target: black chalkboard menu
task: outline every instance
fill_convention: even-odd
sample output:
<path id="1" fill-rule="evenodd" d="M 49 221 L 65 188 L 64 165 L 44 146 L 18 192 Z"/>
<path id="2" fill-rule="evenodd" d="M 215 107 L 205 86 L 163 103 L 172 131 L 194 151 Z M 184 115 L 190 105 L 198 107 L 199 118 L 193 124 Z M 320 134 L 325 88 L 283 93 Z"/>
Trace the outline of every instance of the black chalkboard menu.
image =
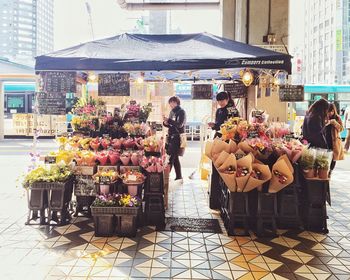
<path id="1" fill-rule="evenodd" d="M 192 95 L 192 99 L 212 99 L 213 97 L 213 88 L 212 84 L 193 84 L 191 90 Z"/>
<path id="2" fill-rule="evenodd" d="M 47 72 L 41 72 L 41 75 L 43 79 L 43 91 L 48 92 L 61 92 L 65 93 L 72 92 L 76 92 L 76 72 L 65 72 L 53 71 L 49 71 Z"/>
<path id="3" fill-rule="evenodd" d="M 38 111 L 39 114 L 56 115 L 62 115 L 66 114 L 66 93 L 62 92 L 55 92 L 57 93 L 51 92 L 37 92 L 36 95 L 36 99 Z"/>
<path id="4" fill-rule="evenodd" d="M 130 96 L 130 74 L 128 73 L 102 73 L 104 74 L 99 74 L 98 81 L 98 95 L 101 96 Z"/>
<path id="5" fill-rule="evenodd" d="M 281 85 L 279 88 L 279 95 L 280 101 L 285 102 L 293 102 L 304 101 L 304 86 L 300 85 Z"/>
<path id="6" fill-rule="evenodd" d="M 226 91 L 231 94 L 231 98 L 246 98 L 248 93 L 247 88 L 243 83 L 228 83 L 224 84 L 224 91 Z"/>

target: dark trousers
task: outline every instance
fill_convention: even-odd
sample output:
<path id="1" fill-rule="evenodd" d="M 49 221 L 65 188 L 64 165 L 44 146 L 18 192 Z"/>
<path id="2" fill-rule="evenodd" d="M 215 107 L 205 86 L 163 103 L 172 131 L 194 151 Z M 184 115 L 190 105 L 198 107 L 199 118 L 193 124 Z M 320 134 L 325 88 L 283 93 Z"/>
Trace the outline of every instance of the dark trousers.
<path id="1" fill-rule="evenodd" d="M 169 160 L 170 168 L 170 172 L 173 166 L 175 168 L 176 178 L 177 179 L 182 179 L 181 166 L 179 159 L 179 155 L 177 153 L 175 154 L 171 154 Z"/>
<path id="2" fill-rule="evenodd" d="M 336 161 L 332 160 L 330 166 L 330 170 L 334 170 L 336 163 Z"/>

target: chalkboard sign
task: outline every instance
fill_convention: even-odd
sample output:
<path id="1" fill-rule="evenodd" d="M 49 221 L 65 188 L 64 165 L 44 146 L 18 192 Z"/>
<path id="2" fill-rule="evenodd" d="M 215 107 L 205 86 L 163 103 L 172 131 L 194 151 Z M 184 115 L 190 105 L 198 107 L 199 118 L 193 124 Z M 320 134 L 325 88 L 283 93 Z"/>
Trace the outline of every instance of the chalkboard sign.
<path id="1" fill-rule="evenodd" d="M 228 84 L 224 84 L 224 90 L 230 93 L 231 97 L 234 98 L 246 98 L 248 93 L 247 88 L 243 83 L 226 83 Z"/>
<path id="2" fill-rule="evenodd" d="M 256 130 L 249 130 L 248 133 L 248 138 L 258 138 L 259 136 L 259 132 Z"/>
<path id="3" fill-rule="evenodd" d="M 63 72 L 53 71 L 49 71 L 47 72 L 42 72 L 41 75 L 43 79 L 43 91 L 48 92 L 61 92 L 65 93 L 72 92 L 76 92 L 76 72 Z"/>
<path id="4" fill-rule="evenodd" d="M 126 73 L 105 73 L 103 74 L 99 74 L 98 81 L 98 95 L 101 96 L 130 96 L 130 74 Z"/>
<path id="5" fill-rule="evenodd" d="M 304 86 L 300 85 L 281 85 L 279 89 L 279 97 L 281 102 L 297 102 L 304 101 Z"/>
<path id="6" fill-rule="evenodd" d="M 38 114 L 57 115 L 65 115 L 66 113 L 66 94 L 63 92 L 36 92 L 37 101 Z"/>
<path id="7" fill-rule="evenodd" d="M 210 99 L 210 101 L 213 97 L 213 86 L 210 84 L 193 84 L 191 89 L 192 99 Z"/>

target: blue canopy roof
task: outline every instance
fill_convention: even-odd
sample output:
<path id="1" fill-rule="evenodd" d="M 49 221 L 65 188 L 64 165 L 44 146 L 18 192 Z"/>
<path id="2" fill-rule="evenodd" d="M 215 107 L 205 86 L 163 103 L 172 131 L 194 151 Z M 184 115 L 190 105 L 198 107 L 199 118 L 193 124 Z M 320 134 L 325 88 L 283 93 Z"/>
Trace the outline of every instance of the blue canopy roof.
<path id="1" fill-rule="evenodd" d="M 84 71 L 88 70 L 101 71 L 148 71 L 181 70 L 217 69 L 230 68 L 251 68 L 284 70 L 291 74 L 291 56 L 212 35 L 207 33 L 179 35 L 159 35 L 129 34 L 125 33 L 114 37 L 90 42 L 44 55 L 36 57 L 36 63 L 35 68 L 37 71 L 54 70 L 69 70 Z"/>

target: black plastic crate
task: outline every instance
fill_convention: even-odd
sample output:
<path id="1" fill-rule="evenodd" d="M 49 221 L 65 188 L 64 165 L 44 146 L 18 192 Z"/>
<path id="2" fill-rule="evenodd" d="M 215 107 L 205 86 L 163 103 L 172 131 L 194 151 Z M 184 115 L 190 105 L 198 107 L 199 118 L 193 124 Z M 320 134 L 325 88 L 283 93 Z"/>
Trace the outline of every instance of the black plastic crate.
<path id="1" fill-rule="evenodd" d="M 164 200 L 164 196 L 162 195 L 148 195 L 146 196 L 145 197 L 145 216 L 146 224 L 149 225 L 164 225 L 165 223 L 165 217 Z"/>
<path id="2" fill-rule="evenodd" d="M 120 216 L 116 216 L 117 223 L 116 232 L 118 236 L 127 237 L 135 237 L 137 233 L 137 216 L 127 215 L 124 215 Z"/>
<path id="3" fill-rule="evenodd" d="M 248 199 L 248 192 L 232 192 L 228 191 L 227 196 L 227 214 L 226 221 L 223 221 L 229 235 L 249 235 L 249 217 L 250 215 Z M 239 233 L 238 228 L 242 226 L 244 230 L 243 234 Z"/>
<path id="4" fill-rule="evenodd" d="M 257 219 L 257 228 L 256 228 L 258 236 L 276 236 L 277 232 L 276 218 L 278 214 L 277 210 L 277 197 L 276 193 L 268 193 L 258 192 L 257 207 L 257 211 L 256 215 Z"/>
<path id="5" fill-rule="evenodd" d="M 325 205 L 321 207 L 308 207 L 306 211 L 305 222 L 305 226 L 307 230 L 320 232 L 327 233 L 328 233 L 327 222 L 328 217 L 327 214 L 326 206 Z"/>
<path id="6" fill-rule="evenodd" d="M 279 227 L 284 228 L 299 228 L 302 226 L 301 213 L 301 209 L 300 205 L 299 200 L 298 186 L 293 184 L 286 187 L 277 193 L 278 205 L 278 221 Z"/>
<path id="7" fill-rule="evenodd" d="M 96 197 L 94 196 L 82 196 L 78 195 L 80 196 L 76 196 L 76 207 L 74 215 L 76 218 L 79 214 L 80 213 L 89 217 L 91 216 L 91 210 L 90 206 L 91 206 Z"/>
<path id="8" fill-rule="evenodd" d="M 113 214 L 98 214 L 93 216 L 94 223 L 95 235 L 97 237 L 110 237 L 114 235 L 116 225 L 115 224 L 115 218 Z"/>

